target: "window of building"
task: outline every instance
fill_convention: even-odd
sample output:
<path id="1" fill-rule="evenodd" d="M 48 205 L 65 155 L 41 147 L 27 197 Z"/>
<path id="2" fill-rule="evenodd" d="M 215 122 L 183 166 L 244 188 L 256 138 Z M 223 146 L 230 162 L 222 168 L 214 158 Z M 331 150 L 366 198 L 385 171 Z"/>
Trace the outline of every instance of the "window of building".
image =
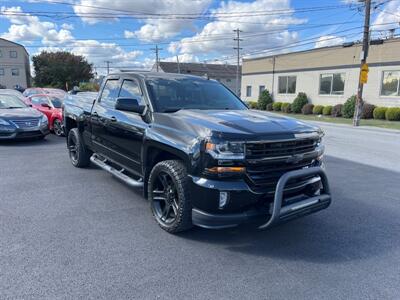
<path id="1" fill-rule="evenodd" d="M 10 58 L 17 58 L 17 51 L 10 51 Z"/>
<path id="2" fill-rule="evenodd" d="M 259 88 L 259 93 L 261 96 L 262 93 L 265 89 L 265 85 L 260 85 Z"/>
<path id="3" fill-rule="evenodd" d="M 5 74 L 4 68 L 0 68 L 0 76 L 4 76 Z"/>
<path id="4" fill-rule="evenodd" d="M 2 50 L 0 50 L 0 59 L 3 55 L 2 54 Z"/>
<path id="5" fill-rule="evenodd" d="M 381 95 L 384 96 L 400 96 L 400 71 L 384 71 L 383 74 L 381 86 Z"/>
<path id="6" fill-rule="evenodd" d="M 278 79 L 278 93 L 281 94 L 295 94 L 296 90 L 296 76 L 279 76 Z"/>
<path id="7" fill-rule="evenodd" d="M 251 97 L 252 91 L 252 87 L 250 86 L 246 86 L 246 97 Z"/>
<path id="8" fill-rule="evenodd" d="M 12 76 L 19 76 L 19 69 L 11 69 L 11 72 Z"/>
<path id="9" fill-rule="evenodd" d="M 103 89 L 102 94 L 100 99 L 100 103 L 103 105 L 109 106 L 110 107 L 114 107 L 117 98 L 119 93 L 120 85 L 119 80 L 117 79 L 110 79 L 109 81 L 108 79 Z"/>
<path id="10" fill-rule="evenodd" d="M 344 91 L 345 79 L 345 74 L 343 73 L 331 73 L 329 74 L 321 74 L 320 77 L 320 81 L 319 94 L 322 95 L 343 95 Z"/>

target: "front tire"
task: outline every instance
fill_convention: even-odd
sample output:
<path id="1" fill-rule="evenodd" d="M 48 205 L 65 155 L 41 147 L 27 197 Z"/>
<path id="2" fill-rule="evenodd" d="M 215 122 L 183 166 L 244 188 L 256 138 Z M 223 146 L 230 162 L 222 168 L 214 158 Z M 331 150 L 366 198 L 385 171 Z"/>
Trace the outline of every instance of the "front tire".
<path id="1" fill-rule="evenodd" d="M 68 149 L 70 158 L 72 165 L 76 167 L 81 168 L 87 167 L 90 163 L 90 158 L 91 154 L 89 150 L 84 145 L 82 137 L 78 129 L 79 128 L 74 128 L 69 131 L 67 142 Z"/>
<path id="2" fill-rule="evenodd" d="M 170 233 L 176 233 L 188 230 L 193 227 L 192 222 L 192 216 L 191 212 L 192 208 L 189 195 L 189 183 L 186 168 L 182 162 L 177 160 L 166 160 L 155 165 L 150 174 L 148 184 L 148 192 L 151 209 L 154 217 L 161 228 Z"/>
<path id="3" fill-rule="evenodd" d="M 55 119 L 53 123 L 53 130 L 55 135 L 61 137 L 63 134 L 62 124 L 60 120 L 59 119 Z"/>

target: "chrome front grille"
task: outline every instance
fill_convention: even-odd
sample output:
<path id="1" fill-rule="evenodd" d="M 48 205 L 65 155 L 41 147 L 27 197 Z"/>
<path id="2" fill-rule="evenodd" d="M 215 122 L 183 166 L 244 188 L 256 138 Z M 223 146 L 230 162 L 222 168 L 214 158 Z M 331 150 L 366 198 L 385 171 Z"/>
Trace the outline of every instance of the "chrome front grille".
<path id="1" fill-rule="evenodd" d="M 20 119 L 16 120 L 11 120 L 11 122 L 17 126 L 19 128 L 24 129 L 38 127 L 39 125 L 40 120 L 38 119 Z"/>

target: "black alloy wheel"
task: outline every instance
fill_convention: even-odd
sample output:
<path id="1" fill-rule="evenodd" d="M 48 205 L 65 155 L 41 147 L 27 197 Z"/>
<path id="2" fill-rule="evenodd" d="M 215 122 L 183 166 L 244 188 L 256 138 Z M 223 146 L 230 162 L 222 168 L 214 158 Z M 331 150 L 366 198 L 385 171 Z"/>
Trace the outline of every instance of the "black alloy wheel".
<path id="1" fill-rule="evenodd" d="M 176 160 L 169 160 L 160 162 L 154 166 L 149 176 L 148 183 L 148 195 L 152 212 L 154 217 L 161 228 L 170 233 L 176 233 L 190 229 L 192 226 L 192 207 L 189 195 L 189 181 L 186 169 L 182 161 Z"/>
<path id="2" fill-rule="evenodd" d="M 68 150 L 70 159 L 72 164 L 76 167 L 80 168 L 87 167 L 90 163 L 90 157 L 92 153 L 89 149 L 87 149 L 83 142 L 83 140 L 79 131 L 78 128 L 74 128 L 69 131 L 67 141 Z"/>
<path id="3" fill-rule="evenodd" d="M 176 219 L 178 214 L 179 207 L 178 196 L 176 186 L 171 176 L 165 172 L 161 171 L 163 172 L 159 172 L 155 182 L 154 182 L 152 194 L 153 206 L 154 213 L 157 219 L 165 225 L 169 225 L 173 223 Z"/>

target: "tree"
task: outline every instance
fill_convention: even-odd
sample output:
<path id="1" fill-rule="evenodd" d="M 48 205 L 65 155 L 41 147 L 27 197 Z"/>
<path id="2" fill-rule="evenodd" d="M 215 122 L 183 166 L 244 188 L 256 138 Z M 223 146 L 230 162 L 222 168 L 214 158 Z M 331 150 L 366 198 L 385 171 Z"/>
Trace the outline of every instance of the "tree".
<path id="1" fill-rule="evenodd" d="M 33 64 L 35 72 L 35 76 L 34 80 L 36 86 L 48 86 L 58 88 L 65 88 L 67 83 L 69 87 L 76 86 L 83 81 L 87 81 L 93 77 L 92 65 L 88 63 L 86 59 L 82 56 L 75 55 L 66 51 L 50 52 L 43 51 L 39 54 L 32 57 Z"/>
<path id="2" fill-rule="evenodd" d="M 264 90 L 259 96 L 258 101 L 258 108 L 261 110 L 266 110 L 267 105 L 273 102 L 273 100 L 268 90 Z"/>

